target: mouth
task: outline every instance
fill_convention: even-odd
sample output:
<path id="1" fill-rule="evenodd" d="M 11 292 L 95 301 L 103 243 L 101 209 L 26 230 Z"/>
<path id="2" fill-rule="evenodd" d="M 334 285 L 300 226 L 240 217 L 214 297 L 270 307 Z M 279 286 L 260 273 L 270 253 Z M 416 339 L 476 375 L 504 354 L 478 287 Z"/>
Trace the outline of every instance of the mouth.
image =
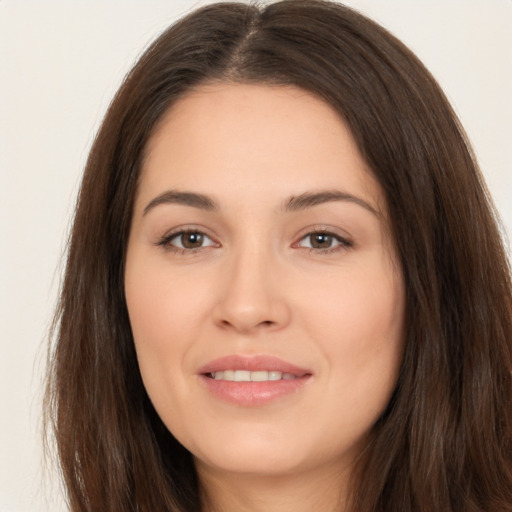
<path id="1" fill-rule="evenodd" d="M 294 375 L 291 373 L 284 373 L 280 371 L 265 370 L 261 371 L 235 370 L 225 370 L 223 371 L 209 372 L 206 376 L 215 380 L 221 380 L 233 382 L 261 382 L 285 380 L 293 380 L 304 376 L 307 374 L 301 375 Z"/>
<path id="2" fill-rule="evenodd" d="M 302 390 L 312 375 L 311 371 L 304 369 L 272 356 L 248 356 L 234 355 L 215 360 L 202 367 L 198 373 L 205 387 L 215 398 L 241 406 L 252 407 L 264 405 L 289 395 L 294 395 Z"/>

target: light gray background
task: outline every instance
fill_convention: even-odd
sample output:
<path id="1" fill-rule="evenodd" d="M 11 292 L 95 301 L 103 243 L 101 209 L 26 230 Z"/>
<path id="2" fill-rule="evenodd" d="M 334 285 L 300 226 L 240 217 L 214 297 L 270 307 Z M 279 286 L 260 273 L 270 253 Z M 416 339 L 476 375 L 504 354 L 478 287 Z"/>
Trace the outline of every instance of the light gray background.
<path id="1" fill-rule="evenodd" d="M 50 471 L 46 478 L 41 452 L 40 416 L 41 382 L 46 352 L 45 337 L 56 299 L 66 235 L 82 168 L 93 137 L 109 101 L 134 60 L 154 37 L 172 21 L 195 6 L 210 3 L 181 0 L 98 1 L 0 0 L 0 417 L 0 512 L 57 512 L 64 509 L 56 478 Z M 386 26 L 414 50 L 436 76 L 452 102 L 471 138 L 485 175 L 508 230 L 512 230 L 512 203 L 508 197 L 512 189 L 511 152 L 512 88 L 512 0 L 353 0 L 348 3 Z"/>

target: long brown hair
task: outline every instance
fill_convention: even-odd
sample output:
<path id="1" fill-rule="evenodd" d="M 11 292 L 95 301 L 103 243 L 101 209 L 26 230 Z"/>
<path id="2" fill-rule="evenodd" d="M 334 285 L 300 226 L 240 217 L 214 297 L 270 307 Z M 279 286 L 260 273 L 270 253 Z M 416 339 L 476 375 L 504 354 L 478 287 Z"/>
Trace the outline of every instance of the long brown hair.
<path id="1" fill-rule="evenodd" d="M 47 419 L 54 429 L 71 511 L 113 512 L 200 511 L 199 486 L 191 455 L 167 431 L 149 401 L 139 373 L 124 297 L 124 262 L 135 193 L 146 146 L 155 126 L 173 102 L 196 86 L 212 81 L 296 85 L 326 100 L 348 124 L 366 162 L 382 186 L 389 208 L 392 232 L 403 271 L 407 297 L 405 354 L 397 386 L 388 408 L 376 424 L 352 485 L 352 508 L 356 511 L 460 511 L 512 511 L 512 303 L 510 271 L 490 200 L 467 139 L 443 92 L 422 64 L 401 42 L 375 23 L 343 5 L 317 0 L 286 0 L 260 8 L 239 3 L 210 5 L 190 14 L 163 33 L 139 60 L 112 101 L 89 156 L 76 209 L 60 303 L 56 318 L 47 392 Z"/>

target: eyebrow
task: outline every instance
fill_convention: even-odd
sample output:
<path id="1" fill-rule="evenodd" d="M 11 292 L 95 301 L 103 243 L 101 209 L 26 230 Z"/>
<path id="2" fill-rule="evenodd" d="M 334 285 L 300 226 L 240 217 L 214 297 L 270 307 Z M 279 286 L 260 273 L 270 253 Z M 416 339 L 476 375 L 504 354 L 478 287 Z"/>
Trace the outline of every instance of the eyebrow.
<path id="1" fill-rule="evenodd" d="M 379 211 L 361 198 L 345 192 L 337 190 L 323 190 L 325 191 L 311 192 L 307 192 L 297 196 L 293 196 L 284 203 L 282 209 L 286 212 L 304 210 L 328 202 L 343 201 L 353 203 L 362 207 L 378 217 L 380 217 Z"/>
<path id="2" fill-rule="evenodd" d="M 367 202 L 361 198 L 345 192 L 337 190 L 326 190 L 315 192 L 306 192 L 297 196 L 292 196 L 283 203 L 282 207 L 282 211 L 287 212 L 301 211 L 325 203 L 339 201 L 351 202 L 362 207 L 378 217 L 380 216 L 379 212 Z M 150 201 L 143 211 L 143 215 L 145 215 L 156 206 L 164 204 L 176 204 L 188 206 L 208 211 L 217 211 L 220 209 L 218 204 L 214 200 L 208 196 L 203 194 L 185 191 L 167 190 Z"/>
<path id="3" fill-rule="evenodd" d="M 151 210 L 157 206 L 163 204 L 178 204 L 192 207 L 208 211 L 215 211 L 219 209 L 219 207 L 215 201 L 206 195 L 190 192 L 182 192 L 174 190 L 168 190 L 151 200 L 145 208 L 142 215 L 146 215 Z"/>

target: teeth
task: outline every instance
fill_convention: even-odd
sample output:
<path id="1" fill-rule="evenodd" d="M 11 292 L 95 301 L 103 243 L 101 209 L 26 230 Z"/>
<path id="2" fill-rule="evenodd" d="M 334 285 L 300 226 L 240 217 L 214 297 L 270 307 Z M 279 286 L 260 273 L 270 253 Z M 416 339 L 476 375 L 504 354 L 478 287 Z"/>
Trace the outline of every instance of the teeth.
<path id="1" fill-rule="evenodd" d="M 229 380 L 234 380 L 235 372 L 234 370 L 227 370 L 223 372 L 216 372 L 222 374 L 224 375 L 220 377 L 222 378 L 220 379 Z"/>
<path id="2" fill-rule="evenodd" d="M 245 370 L 226 370 L 212 373 L 211 376 L 216 380 L 220 380 L 240 382 L 262 382 L 266 381 L 289 380 L 295 379 L 297 377 L 289 373 L 284 373 L 277 371 L 256 371 L 252 372 Z"/>
<path id="3" fill-rule="evenodd" d="M 244 370 L 235 370 L 233 380 L 236 381 L 250 381 L 251 379 L 251 372 Z"/>
<path id="4" fill-rule="evenodd" d="M 259 382 L 264 381 L 268 381 L 269 379 L 269 375 L 268 371 L 257 371 L 253 372 L 250 372 L 250 380 L 253 381 Z"/>

